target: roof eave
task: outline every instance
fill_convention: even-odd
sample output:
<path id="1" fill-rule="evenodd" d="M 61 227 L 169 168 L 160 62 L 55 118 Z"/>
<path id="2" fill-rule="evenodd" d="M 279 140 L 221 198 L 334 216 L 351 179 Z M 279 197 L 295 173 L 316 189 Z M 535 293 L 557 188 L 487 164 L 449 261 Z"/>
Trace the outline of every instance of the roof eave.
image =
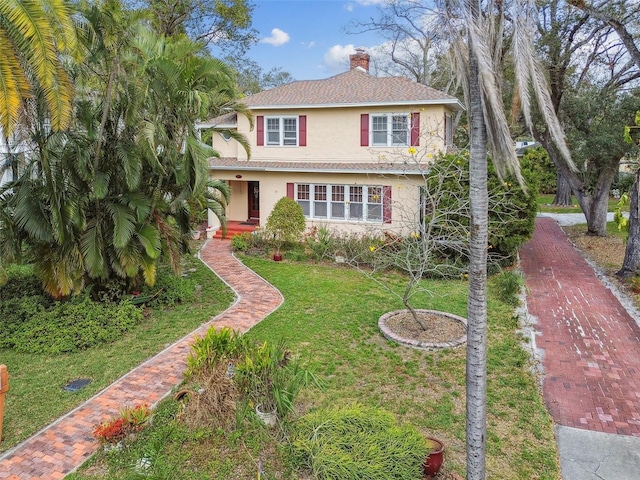
<path id="1" fill-rule="evenodd" d="M 324 104 L 291 104 L 247 105 L 250 110 L 269 110 L 292 109 L 309 109 L 332 108 L 376 107 L 400 106 L 439 105 L 445 105 L 455 110 L 465 111 L 464 105 L 457 99 L 453 98 L 450 99 L 416 100 L 404 101 L 382 102 L 362 102 L 346 103 Z"/>
<path id="2" fill-rule="evenodd" d="M 421 175 L 423 171 L 413 170 L 390 170 L 368 169 L 347 169 L 339 168 L 333 169 L 329 168 L 297 167 L 261 167 L 239 166 L 215 166 L 209 166 L 209 170 L 216 171 L 228 170 L 239 171 L 281 172 L 308 173 L 325 173 L 348 174 L 364 174 L 387 175 L 395 175 L 399 176 L 406 175 Z"/>

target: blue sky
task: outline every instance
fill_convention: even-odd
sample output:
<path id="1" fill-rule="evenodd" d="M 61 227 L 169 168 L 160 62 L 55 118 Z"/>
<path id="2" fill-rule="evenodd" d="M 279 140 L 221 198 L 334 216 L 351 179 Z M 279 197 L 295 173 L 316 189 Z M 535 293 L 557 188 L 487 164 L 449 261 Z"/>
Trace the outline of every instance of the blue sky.
<path id="1" fill-rule="evenodd" d="M 376 5 L 381 0 L 254 0 L 253 26 L 259 31 L 260 42 L 249 50 L 248 57 L 257 62 L 266 72 L 275 66 L 289 72 L 297 80 L 325 78 L 348 70 L 348 55 L 358 47 L 370 48 L 383 42 L 375 33 L 352 35 L 346 33 L 346 29 L 350 21 L 354 19 L 366 20 L 371 17 L 376 17 Z"/>

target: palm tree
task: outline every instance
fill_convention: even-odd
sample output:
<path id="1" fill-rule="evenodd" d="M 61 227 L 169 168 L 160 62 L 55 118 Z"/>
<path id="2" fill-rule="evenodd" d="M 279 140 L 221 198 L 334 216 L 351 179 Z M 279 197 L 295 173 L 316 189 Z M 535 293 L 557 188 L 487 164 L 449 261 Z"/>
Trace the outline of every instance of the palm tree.
<path id="1" fill-rule="evenodd" d="M 47 291 L 55 297 L 63 297 L 79 290 L 88 282 L 100 288 L 112 279 L 122 279 L 134 287 L 143 282 L 154 285 L 158 263 L 166 260 L 178 271 L 181 255 L 188 249 L 193 211 L 210 206 L 222 217 L 229 193 L 227 184 L 209 182 L 207 159 L 217 152 L 197 139 L 196 121 L 229 110 L 243 112 L 246 108 L 239 103 L 232 72 L 227 66 L 207 55 L 201 46 L 182 36 L 166 38 L 157 34 L 145 23 L 126 15 L 118 1 L 106 1 L 100 7 L 93 5 L 85 12 L 87 35 L 81 39 L 88 53 L 78 73 L 79 82 L 73 130 L 39 135 L 39 154 L 26 172 L 1 197 L 12 221 L 3 227 L 7 232 L 18 231 L 16 238 L 35 253 L 36 269 Z M 35 126 L 42 117 L 36 115 Z"/>
<path id="2" fill-rule="evenodd" d="M 61 54 L 72 53 L 76 45 L 75 27 L 72 20 L 70 6 L 64 0 L 42 0 L 37 2 L 16 0 L 3 0 L 0 4 L 0 49 L 3 53 L 0 57 L 0 127 L 5 138 L 9 138 L 19 121 L 21 104 L 34 95 L 34 88 L 42 89 L 52 128 L 57 131 L 67 126 L 71 118 L 73 95 L 73 83 L 65 69 Z"/>
<path id="3" fill-rule="evenodd" d="M 522 184 L 514 144 L 510 136 L 502 98 L 501 85 L 503 41 L 505 18 L 512 18 L 514 23 L 511 43 L 513 47 L 513 60 L 522 109 L 527 123 L 531 126 L 531 90 L 560 152 L 569 166 L 573 166 L 560 124 L 551 105 L 546 79 L 541 74 L 533 42 L 533 19 L 537 13 L 534 0 L 518 0 L 511 5 L 500 2 L 490 2 L 483 8 L 482 0 L 465 0 L 456 2 L 443 2 L 444 24 L 452 32 L 453 60 L 466 97 L 470 128 L 470 224 L 467 358 L 466 371 L 467 391 L 466 396 L 467 480 L 483 480 L 485 476 L 487 397 L 487 257 L 488 234 L 487 155 L 489 151 L 499 176 L 512 171 Z M 507 8 L 513 8 L 512 15 L 506 15 Z M 466 48 L 461 44 L 466 40 Z"/>

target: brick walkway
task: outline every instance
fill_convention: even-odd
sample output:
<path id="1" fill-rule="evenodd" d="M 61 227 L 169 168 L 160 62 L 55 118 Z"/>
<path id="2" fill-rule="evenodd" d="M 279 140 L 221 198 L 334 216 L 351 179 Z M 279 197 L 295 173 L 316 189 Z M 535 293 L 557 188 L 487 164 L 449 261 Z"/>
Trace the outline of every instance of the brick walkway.
<path id="1" fill-rule="evenodd" d="M 555 422 L 559 425 L 601 432 L 640 436 L 640 328 L 611 291 L 602 284 L 591 267 L 572 246 L 554 219 L 538 218 L 533 239 L 520 250 L 521 262 L 528 289 L 527 299 L 529 314 L 536 319 L 536 346 L 541 353 L 544 373 L 543 388 L 544 400 Z"/>
<path id="2" fill-rule="evenodd" d="M 209 241 L 201 251 L 201 259 L 236 292 L 236 301 L 231 307 L 196 330 L 135 369 L 85 403 L 15 448 L 0 455 L 0 479 L 38 479 L 49 480 L 60 479 L 75 469 L 97 450 L 98 444 L 92 436 L 92 430 L 95 425 L 117 414 L 122 406 L 143 403 L 154 404 L 170 393 L 172 388 L 180 382 L 186 366 L 186 359 L 194 334 L 203 335 L 213 324 L 217 327 L 228 326 L 241 331 L 246 331 L 280 306 L 284 299 L 277 290 L 234 258 L 228 241 Z"/>

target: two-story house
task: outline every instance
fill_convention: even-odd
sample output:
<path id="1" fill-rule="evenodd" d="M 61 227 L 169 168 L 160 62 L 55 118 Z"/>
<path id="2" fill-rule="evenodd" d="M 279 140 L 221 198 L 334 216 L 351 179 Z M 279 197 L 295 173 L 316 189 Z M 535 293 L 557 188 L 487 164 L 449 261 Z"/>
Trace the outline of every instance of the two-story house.
<path id="1" fill-rule="evenodd" d="M 216 127 L 234 129 L 246 136 L 251 146 L 251 159 L 236 141 L 214 133 L 213 146 L 220 154 L 220 158 L 212 158 L 209 163 L 211 177 L 228 181 L 232 194 L 226 219 L 264 225 L 275 203 L 283 196 L 294 198 L 302 207 L 310 226 L 323 224 L 337 231 L 360 232 L 372 227 L 396 229 L 406 222 L 406 211 L 417 220 L 422 174 L 426 165 L 435 152 L 445 149 L 452 141 L 452 117 L 463 108 L 458 99 L 403 77 L 376 77 L 369 74 L 369 55 L 359 49 L 356 54 L 350 56 L 351 70 L 323 80 L 297 81 L 246 97 L 245 102 L 253 114 L 254 127 L 251 131 L 249 119 L 231 114 L 200 124 L 199 128 Z M 209 216 L 210 225 L 217 226 L 216 219 Z"/>

